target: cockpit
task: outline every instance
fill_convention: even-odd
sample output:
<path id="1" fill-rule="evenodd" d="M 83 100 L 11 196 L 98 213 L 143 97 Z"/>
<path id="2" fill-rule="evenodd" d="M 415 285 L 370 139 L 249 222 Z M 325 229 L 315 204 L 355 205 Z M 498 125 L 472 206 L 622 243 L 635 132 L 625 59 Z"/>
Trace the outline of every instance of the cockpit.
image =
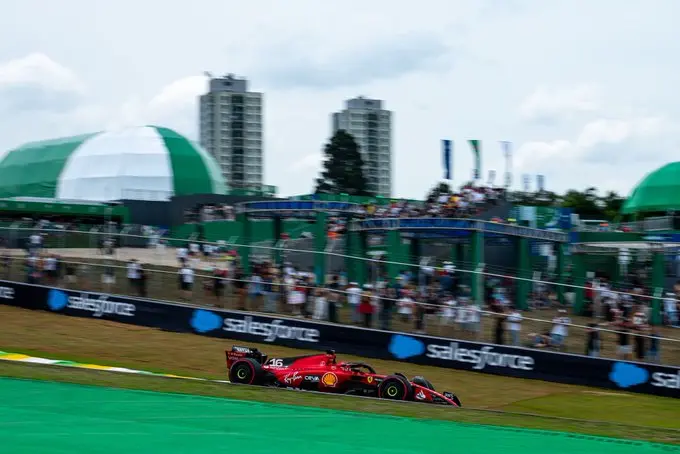
<path id="1" fill-rule="evenodd" d="M 357 373 L 372 374 L 376 374 L 376 371 L 369 365 L 365 363 L 357 362 L 347 362 L 342 364 L 341 362 L 340 367 L 351 371 Z"/>

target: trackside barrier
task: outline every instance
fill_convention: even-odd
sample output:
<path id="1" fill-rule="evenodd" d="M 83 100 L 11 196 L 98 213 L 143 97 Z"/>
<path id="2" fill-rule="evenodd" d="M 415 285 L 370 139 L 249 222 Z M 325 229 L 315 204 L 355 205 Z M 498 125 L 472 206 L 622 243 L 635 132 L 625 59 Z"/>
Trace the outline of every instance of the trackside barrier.
<path id="1" fill-rule="evenodd" d="M 198 308 L 190 305 L 89 292 L 89 293 L 0 280 L 0 304 L 87 318 L 106 320 L 155 328 L 170 331 L 196 334 L 213 337 L 315 350 L 334 349 L 339 353 L 514 377 L 588 386 L 670 397 L 680 398 L 680 368 L 622 361 L 516 347 L 502 346 L 419 335 L 415 335 L 281 317 L 274 317 L 239 311 Z"/>

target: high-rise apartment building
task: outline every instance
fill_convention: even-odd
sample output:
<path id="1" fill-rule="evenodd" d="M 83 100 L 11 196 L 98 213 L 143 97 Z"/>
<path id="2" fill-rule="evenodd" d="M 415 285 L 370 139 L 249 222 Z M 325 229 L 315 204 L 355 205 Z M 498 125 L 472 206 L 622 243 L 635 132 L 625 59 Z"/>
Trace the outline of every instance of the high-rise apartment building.
<path id="1" fill-rule="evenodd" d="M 200 96 L 200 143 L 218 162 L 229 187 L 235 189 L 262 189 L 263 183 L 263 93 L 249 92 L 247 79 L 235 77 L 229 74 L 223 77 L 210 77 L 208 93 Z"/>
<path id="2" fill-rule="evenodd" d="M 391 128 L 392 118 L 392 112 L 383 109 L 383 101 L 361 97 L 345 101 L 345 110 L 332 114 L 332 127 L 333 133 L 339 130 L 345 130 L 353 136 L 358 144 L 365 164 L 364 173 L 368 181 L 368 190 L 378 195 L 385 197 L 391 197 L 392 191 L 392 134 Z"/>

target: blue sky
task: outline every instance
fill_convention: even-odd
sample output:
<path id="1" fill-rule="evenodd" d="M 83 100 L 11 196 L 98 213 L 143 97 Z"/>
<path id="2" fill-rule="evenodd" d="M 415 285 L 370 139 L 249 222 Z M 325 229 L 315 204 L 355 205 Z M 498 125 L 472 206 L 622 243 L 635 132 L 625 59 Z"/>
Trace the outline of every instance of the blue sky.
<path id="1" fill-rule="evenodd" d="M 384 0 L 329 2 L 305 0 L 236 2 L 229 0 L 197 0 L 182 4 L 157 1 L 26 0 L 5 4 L 0 19 L 0 152 L 27 141 L 130 125 L 154 123 L 171 127 L 192 138 L 197 138 L 197 97 L 205 88 L 204 71 L 248 76 L 254 89 L 265 93 L 265 180 L 287 195 L 310 192 L 320 164 L 322 143 L 329 137 L 329 113 L 342 107 L 343 99 L 361 95 L 383 99 L 394 114 L 394 191 L 396 196 L 421 197 L 441 176 L 440 139 L 454 139 L 454 179 L 461 184 L 471 176 L 472 156 L 466 139 L 483 140 L 483 174 L 494 168 L 500 176 L 505 169 L 499 140 L 513 141 L 515 186 L 520 187 L 522 174 L 545 174 L 547 189 L 560 190 L 593 186 L 627 193 L 647 172 L 675 159 L 680 147 L 677 79 L 680 36 L 675 19 L 680 16 L 680 3 L 672 0 L 625 1 L 537 0 L 421 1 L 416 3 Z"/>

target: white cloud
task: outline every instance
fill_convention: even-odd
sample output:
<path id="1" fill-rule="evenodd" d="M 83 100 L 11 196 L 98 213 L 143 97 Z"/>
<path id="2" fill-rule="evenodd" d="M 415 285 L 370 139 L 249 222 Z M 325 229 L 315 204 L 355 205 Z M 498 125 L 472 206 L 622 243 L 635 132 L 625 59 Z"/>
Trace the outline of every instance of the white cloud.
<path id="1" fill-rule="evenodd" d="M 293 172 L 305 172 L 309 174 L 315 175 L 321 170 L 322 166 L 323 156 L 320 150 L 318 153 L 314 153 L 306 155 L 300 159 L 292 162 L 287 169 Z"/>
<path id="2" fill-rule="evenodd" d="M 153 117 L 162 117 L 168 113 L 190 110 L 194 109 L 198 96 L 206 92 L 208 80 L 205 76 L 190 76 L 175 81 L 162 88 L 159 93 L 150 100 L 148 104 L 148 110 Z"/>
<path id="3" fill-rule="evenodd" d="M 658 162 L 663 163 L 665 158 L 671 158 L 678 147 L 677 133 L 680 129 L 677 124 L 664 117 L 641 117 L 624 119 L 601 118 L 586 123 L 572 140 L 534 141 L 526 142 L 518 148 L 515 160 L 515 170 L 521 174 L 542 174 L 553 183 L 551 189 L 579 186 L 601 186 L 604 178 L 608 182 L 606 187 L 626 193 L 639 177 L 641 169 L 645 172 L 654 168 Z"/>
<path id="4" fill-rule="evenodd" d="M 148 124 L 155 124 L 175 128 L 196 139 L 197 117 L 198 113 L 197 106 L 197 98 L 207 90 L 207 78 L 203 76 L 190 76 L 176 80 L 161 88 L 156 95 L 146 100 L 138 96 L 126 100 L 106 123 L 106 128 L 115 128 Z"/>
<path id="5" fill-rule="evenodd" d="M 10 60 L 0 66 L 0 86 L 14 86 L 26 84 L 46 86 L 56 90 L 82 92 L 83 88 L 82 83 L 74 73 L 69 69 L 61 65 L 42 53 L 33 53 L 22 58 Z"/>
<path id="6" fill-rule="evenodd" d="M 584 85 L 570 88 L 553 88 L 539 87 L 521 103 L 519 113 L 525 120 L 543 122 L 552 122 L 564 119 L 569 119 L 578 114 L 596 112 L 600 107 L 597 90 L 593 86 Z"/>
<path id="7" fill-rule="evenodd" d="M 576 147 L 586 149 L 602 144 L 620 144 L 630 139 L 642 137 L 653 137 L 671 129 L 672 125 L 668 120 L 662 117 L 643 117 L 641 118 L 633 118 L 629 120 L 605 118 L 595 120 L 586 124 L 576 140 Z"/>
<path id="8" fill-rule="evenodd" d="M 445 70 L 453 64 L 450 54 L 451 50 L 438 36 L 427 32 L 394 35 L 384 38 L 355 44 L 353 48 L 335 53 L 324 51 L 314 53 L 308 43 L 297 48 L 285 48 L 258 64 L 256 70 L 265 74 L 270 85 L 274 88 L 288 89 L 292 88 L 319 89 L 354 86 L 403 76 L 409 73 L 426 70 Z"/>
<path id="9" fill-rule="evenodd" d="M 85 93 L 85 87 L 82 81 L 68 68 L 56 62 L 43 53 L 34 53 L 21 58 L 10 60 L 0 65 L 0 110 L 18 113 L 29 111 L 46 111 L 63 110 L 75 107 L 82 100 Z"/>

